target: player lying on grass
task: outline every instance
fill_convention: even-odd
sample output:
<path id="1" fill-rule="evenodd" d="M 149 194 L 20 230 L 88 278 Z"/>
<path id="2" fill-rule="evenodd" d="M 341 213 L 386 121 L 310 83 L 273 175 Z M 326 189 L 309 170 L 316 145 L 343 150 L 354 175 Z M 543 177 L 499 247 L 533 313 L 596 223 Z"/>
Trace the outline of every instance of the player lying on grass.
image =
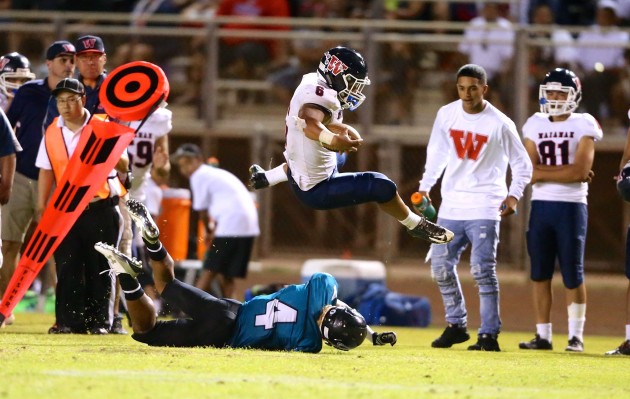
<path id="1" fill-rule="evenodd" d="M 143 270 L 140 262 L 125 255 L 113 247 L 103 243 L 96 244 L 94 248 L 106 257 L 113 272 L 118 276 L 126 299 L 134 333 L 131 338 L 152 346 L 165 346 L 188 347 L 201 346 L 289 350 L 317 353 L 322 349 L 322 340 L 339 350 L 350 350 L 360 345 L 368 334 L 374 345 L 395 344 L 397 339 L 395 332 L 375 333 L 360 314 L 337 299 L 337 282 L 330 274 L 317 273 L 305 284 L 291 285 L 273 294 L 258 296 L 244 303 L 231 299 L 220 299 L 174 278 L 174 262 L 159 240 L 159 231 L 144 205 L 134 200 L 128 200 L 127 204 L 130 215 L 136 224 L 148 249 L 156 289 L 165 300 L 178 307 L 187 314 L 189 318 L 166 321 L 158 321 L 153 303 L 143 291 L 135 277 Z"/>
<path id="2" fill-rule="evenodd" d="M 345 153 L 357 151 L 363 140 L 351 127 L 342 124 L 344 109 L 355 110 L 364 100 L 363 88 L 370 83 L 367 74 L 367 66 L 362 56 L 354 50 L 343 47 L 336 47 L 327 51 L 322 58 L 317 71 L 304 75 L 291 100 L 286 119 L 286 148 L 284 154 L 286 162 L 268 171 L 255 164 L 250 167 L 250 182 L 256 190 L 288 180 L 293 192 L 302 203 L 314 209 L 323 210 L 334 209 L 376 201 L 380 209 L 398 220 L 411 236 L 440 244 L 453 240 L 452 232 L 427 220 L 424 216 L 415 214 L 402 200 L 393 181 L 383 174 L 376 172 L 342 173 L 338 171 L 345 160 Z M 341 132 L 333 126 L 342 126 Z"/>

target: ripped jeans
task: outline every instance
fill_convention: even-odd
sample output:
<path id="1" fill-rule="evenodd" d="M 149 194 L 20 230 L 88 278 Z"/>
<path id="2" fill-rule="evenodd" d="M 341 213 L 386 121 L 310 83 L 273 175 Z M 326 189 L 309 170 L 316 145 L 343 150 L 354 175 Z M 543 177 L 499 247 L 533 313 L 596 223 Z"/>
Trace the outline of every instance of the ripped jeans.
<path id="1" fill-rule="evenodd" d="M 499 311 L 499 287 L 496 272 L 496 256 L 499 237 L 499 220 L 453 220 L 438 218 L 437 223 L 450 230 L 454 233 L 454 239 L 446 244 L 431 244 L 431 267 L 432 277 L 438 284 L 445 308 L 446 322 L 454 324 L 467 325 L 467 313 L 466 306 L 457 272 L 457 265 L 463 252 L 470 243 L 472 247 L 470 262 L 472 275 L 475 280 L 479 290 L 481 325 L 477 333 L 497 335 L 500 331 L 501 323 Z"/>

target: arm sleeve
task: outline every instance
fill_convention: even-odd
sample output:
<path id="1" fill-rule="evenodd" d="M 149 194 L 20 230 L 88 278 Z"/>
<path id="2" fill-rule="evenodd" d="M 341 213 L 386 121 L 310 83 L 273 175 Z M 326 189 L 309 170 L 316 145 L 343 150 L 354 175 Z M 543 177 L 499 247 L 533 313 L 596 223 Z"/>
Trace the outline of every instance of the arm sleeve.
<path id="1" fill-rule="evenodd" d="M 38 152 L 35 164 L 37 167 L 41 169 L 52 170 L 52 166 L 48 157 L 44 137 L 42 137 L 38 151 Z"/>
<path id="2" fill-rule="evenodd" d="M 443 114 L 443 107 L 438 113 L 435 121 L 432 130 L 427 148 L 427 157 L 425 165 L 425 170 L 419 186 L 419 191 L 430 191 L 446 168 L 449 158 L 450 148 L 447 135 L 442 126 Z"/>
<path id="3" fill-rule="evenodd" d="M 0 108 L 0 157 L 1 157 L 13 154 L 17 152 L 16 143 L 17 141 L 13 133 L 13 130 L 8 119 L 3 111 Z"/>
<path id="4" fill-rule="evenodd" d="M 519 136 L 513 123 L 506 123 L 503 128 L 504 145 L 504 149 L 508 157 L 511 170 L 512 178 L 508 194 L 508 196 L 514 196 L 517 200 L 522 197 L 526 186 L 531 180 L 533 169 L 532 163 L 524 146 Z"/>

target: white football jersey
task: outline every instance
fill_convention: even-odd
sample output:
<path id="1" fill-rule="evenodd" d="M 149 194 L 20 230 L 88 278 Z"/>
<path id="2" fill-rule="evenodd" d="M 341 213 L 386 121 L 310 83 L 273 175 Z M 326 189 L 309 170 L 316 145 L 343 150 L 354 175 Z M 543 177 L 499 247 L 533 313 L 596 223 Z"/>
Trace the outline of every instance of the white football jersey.
<path id="1" fill-rule="evenodd" d="M 170 110 L 160 107 L 151 115 L 137 133 L 127 149 L 129 157 L 132 180 L 131 187 L 129 191 L 130 197 L 143 203 L 146 198 L 146 178 L 150 173 L 155 145 L 157 139 L 169 133 L 172 129 L 172 113 Z M 141 121 L 135 121 L 130 124 L 130 128 L 135 130 L 139 125 Z"/>
<path id="2" fill-rule="evenodd" d="M 427 148 L 427 159 L 419 190 L 429 192 L 443 173 L 441 189 L 442 201 L 439 211 L 439 217 L 454 220 L 500 220 L 500 205 L 507 195 L 520 199 L 526 186 L 530 182 L 532 173 L 532 164 L 518 134 L 515 125 L 510 119 L 491 104 L 485 100 L 485 108 L 477 114 L 465 113 L 461 99 L 439 108 Z M 512 173 L 512 180 L 508 191 L 506 180 L 508 163 Z"/>
<path id="3" fill-rule="evenodd" d="M 587 113 L 572 113 L 566 121 L 551 122 L 547 114 L 537 112 L 528 119 L 523 127 L 523 138 L 533 141 L 536 145 L 538 152 L 540 164 L 556 166 L 572 164 L 580 141 L 584 136 L 591 137 L 596 141 L 603 139 L 603 133 L 600 125 L 593 116 Z M 565 183 L 542 182 L 533 184 L 531 200 L 540 200 L 587 203 L 588 183 Z"/>
<path id="4" fill-rule="evenodd" d="M 328 87 L 325 82 L 319 79 L 317 73 L 310 73 L 303 76 L 301 83 L 294 92 L 286 118 L 286 146 L 284 155 L 293 177 L 300 189 L 304 191 L 309 190 L 332 174 L 337 164 L 335 152 L 323 148 L 318 141 L 307 138 L 303 131 L 304 121 L 297 116 L 303 104 L 315 104 L 328 111 L 331 117 L 331 123 L 341 123 L 343 118 L 341 106 L 336 91 Z"/>

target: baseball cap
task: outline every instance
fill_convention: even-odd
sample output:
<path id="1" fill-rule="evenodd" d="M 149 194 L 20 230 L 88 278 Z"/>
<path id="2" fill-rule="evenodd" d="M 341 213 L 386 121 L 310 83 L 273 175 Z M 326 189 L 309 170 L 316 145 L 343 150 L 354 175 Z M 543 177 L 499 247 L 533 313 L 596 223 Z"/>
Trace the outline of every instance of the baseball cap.
<path id="1" fill-rule="evenodd" d="M 175 161 L 181 157 L 184 156 L 195 158 L 202 158 L 202 153 L 200 147 L 191 143 L 187 143 L 180 146 L 171 156 L 171 161 Z"/>
<path id="2" fill-rule="evenodd" d="M 102 40 L 99 36 L 87 35 L 81 37 L 77 39 L 75 43 L 77 54 L 88 52 L 97 52 L 102 54 L 105 53 L 105 48 Z"/>
<path id="3" fill-rule="evenodd" d="M 76 79 L 72 78 L 65 78 L 60 81 L 52 91 L 52 93 L 55 97 L 56 95 L 63 91 L 68 91 L 73 93 L 78 94 L 83 96 L 86 92 L 82 83 Z"/>
<path id="4" fill-rule="evenodd" d="M 49 46 L 46 52 L 46 60 L 52 60 L 58 56 L 67 55 L 74 55 L 76 52 L 75 46 L 71 43 L 67 41 L 56 41 L 50 46 Z"/>

